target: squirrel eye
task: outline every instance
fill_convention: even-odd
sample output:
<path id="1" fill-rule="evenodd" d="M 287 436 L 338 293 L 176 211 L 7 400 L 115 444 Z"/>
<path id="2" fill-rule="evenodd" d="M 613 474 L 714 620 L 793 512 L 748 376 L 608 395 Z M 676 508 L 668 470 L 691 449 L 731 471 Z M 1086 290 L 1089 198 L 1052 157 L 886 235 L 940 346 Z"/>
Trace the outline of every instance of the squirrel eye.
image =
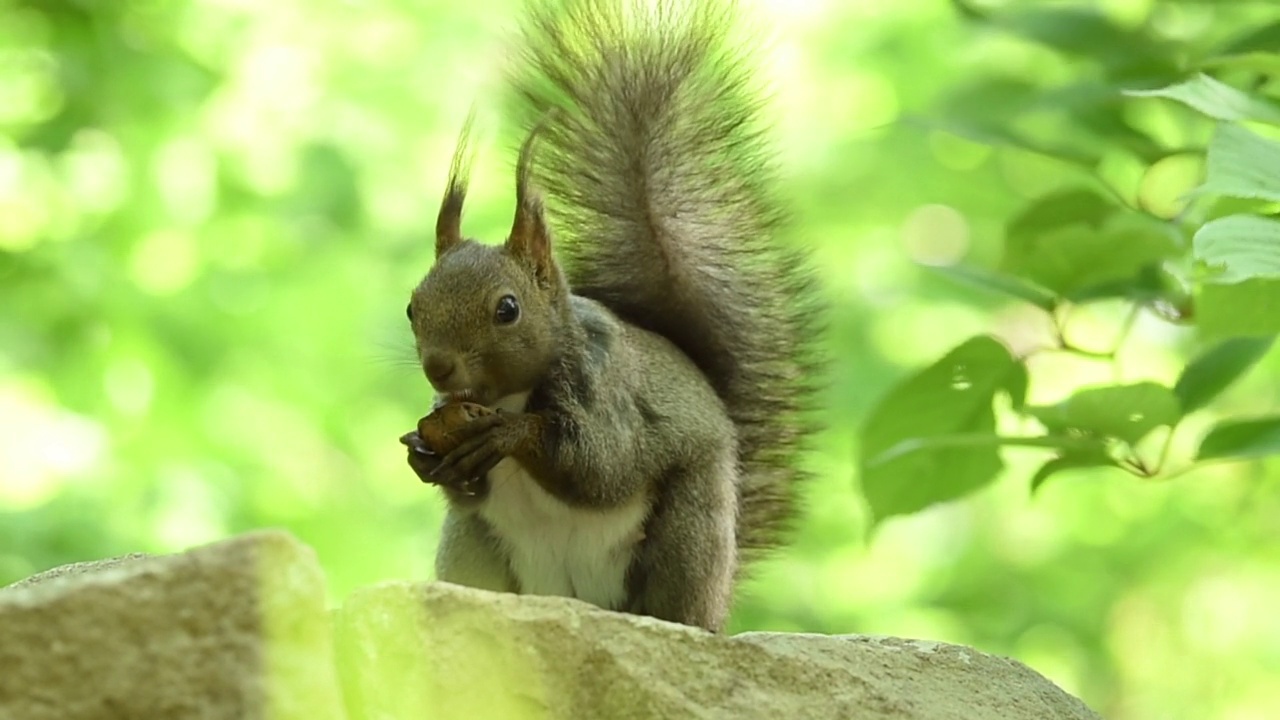
<path id="1" fill-rule="evenodd" d="M 409 321 L 412 322 L 414 318 L 412 303 L 406 306 L 406 314 Z"/>
<path id="2" fill-rule="evenodd" d="M 520 311 L 519 306 L 515 297 L 511 295 L 504 295 L 498 301 L 495 313 L 495 318 L 498 323 L 503 324 L 509 324 L 514 322 L 518 319 Z"/>

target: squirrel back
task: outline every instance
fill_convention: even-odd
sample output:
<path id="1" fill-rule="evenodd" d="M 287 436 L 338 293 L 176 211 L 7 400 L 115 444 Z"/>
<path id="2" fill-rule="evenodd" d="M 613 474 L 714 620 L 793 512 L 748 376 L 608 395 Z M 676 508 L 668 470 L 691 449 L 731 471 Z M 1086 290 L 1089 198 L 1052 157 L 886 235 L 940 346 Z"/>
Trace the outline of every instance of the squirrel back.
<path id="1" fill-rule="evenodd" d="M 758 111 L 762 96 L 750 59 L 754 48 L 738 40 L 733 0 L 678 1 L 668 0 L 534 0 L 526 13 L 519 53 L 510 75 L 517 109 L 527 128 L 539 124 L 534 179 L 555 216 L 566 279 L 575 294 L 600 302 L 626 321 L 666 337 L 699 367 L 723 402 L 737 431 L 742 482 L 738 497 L 737 544 L 743 560 L 777 545 L 794 512 L 795 490 L 805 473 L 796 462 L 813 430 L 808 414 L 817 399 L 819 308 L 814 279 L 804 254 L 779 242 L 786 215 L 777 193 L 781 187 Z"/>

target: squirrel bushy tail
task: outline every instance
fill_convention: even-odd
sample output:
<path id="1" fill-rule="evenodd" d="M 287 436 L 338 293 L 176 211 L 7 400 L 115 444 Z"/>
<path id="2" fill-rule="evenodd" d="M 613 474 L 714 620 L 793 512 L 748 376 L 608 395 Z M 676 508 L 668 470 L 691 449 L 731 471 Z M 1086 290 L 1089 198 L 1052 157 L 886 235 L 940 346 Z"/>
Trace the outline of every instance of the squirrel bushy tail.
<path id="1" fill-rule="evenodd" d="M 761 95 L 751 63 L 752 47 L 738 41 L 733 0 L 531 0 L 510 79 L 525 128 L 541 123 L 533 178 L 550 206 L 567 277 L 573 293 L 599 301 L 624 319 L 668 338 L 701 369 L 725 404 L 738 432 L 743 482 L 739 500 L 738 547 L 744 559 L 777 545 L 793 513 L 796 486 L 805 473 L 796 462 L 811 428 L 807 415 L 815 400 L 817 295 L 804 254 L 779 244 L 778 232 L 787 218 L 777 194 L 781 188 L 758 115 Z"/>

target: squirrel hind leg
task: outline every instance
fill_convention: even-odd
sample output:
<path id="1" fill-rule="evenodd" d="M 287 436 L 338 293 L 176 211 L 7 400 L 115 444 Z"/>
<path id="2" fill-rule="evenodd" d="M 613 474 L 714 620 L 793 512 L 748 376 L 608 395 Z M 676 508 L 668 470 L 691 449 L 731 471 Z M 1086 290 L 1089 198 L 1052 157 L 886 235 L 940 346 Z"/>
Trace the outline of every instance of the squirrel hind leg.
<path id="1" fill-rule="evenodd" d="M 717 633 L 722 631 L 730 610 L 737 567 L 735 532 L 737 470 L 732 448 L 705 456 L 667 477 L 654 505 L 653 513 L 645 527 L 645 538 L 639 548 L 628 577 L 628 611 L 672 622 L 699 627 Z"/>
<path id="2" fill-rule="evenodd" d="M 498 541 L 493 536 L 484 520 L 476 513 L 451 508 L 447 511 L 441 532 L 441 536 L 435 562 L 437 580 L 497 592 L 518 592 L 517 584 L 509 568 L 508 561 Z"/>

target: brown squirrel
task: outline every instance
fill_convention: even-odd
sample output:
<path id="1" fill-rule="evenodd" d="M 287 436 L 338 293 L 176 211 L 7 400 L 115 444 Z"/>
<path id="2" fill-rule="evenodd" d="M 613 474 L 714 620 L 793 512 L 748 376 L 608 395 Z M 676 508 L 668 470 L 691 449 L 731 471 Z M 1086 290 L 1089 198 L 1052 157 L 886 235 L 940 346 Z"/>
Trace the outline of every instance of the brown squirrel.
<path id="1" fill-rule="evenodd" d="M 517 45 L 517 62 L 508 79 L 527 134 L 517 164 L 515 221 L 505 245 L 493 246 L 462 238 L 459 224 L 467 183 L 467 129 L 460 139 L 437 221 L 434 265 L 413 292 L 407 311 L 424 371 L 441 404 L 464 399 L 499 411 L 472 419 L 460 429 L 461 445 L 444 456 L 434 455 L 415 431 L 403 436 L 409 464 L 423 481 L 441 486 L 450 502 L 435 566 L 439 580 L 499 591 L 574 597 L 601 606 L 722 632 L 743 564 L 778 543 L 794 512 L 795 489 L 804 476 L 796 462 L 814 428 L 808 414 L 818 396 L 820 302 L 806 253 L 777 243 L 785 212 L 757 110 L 760 96 L 747 61 L 753 48 L 731 42 L 732 1 L 532 0 Z M 557 261 L 541 197 L 543 190 L 557 224 Z"/>

